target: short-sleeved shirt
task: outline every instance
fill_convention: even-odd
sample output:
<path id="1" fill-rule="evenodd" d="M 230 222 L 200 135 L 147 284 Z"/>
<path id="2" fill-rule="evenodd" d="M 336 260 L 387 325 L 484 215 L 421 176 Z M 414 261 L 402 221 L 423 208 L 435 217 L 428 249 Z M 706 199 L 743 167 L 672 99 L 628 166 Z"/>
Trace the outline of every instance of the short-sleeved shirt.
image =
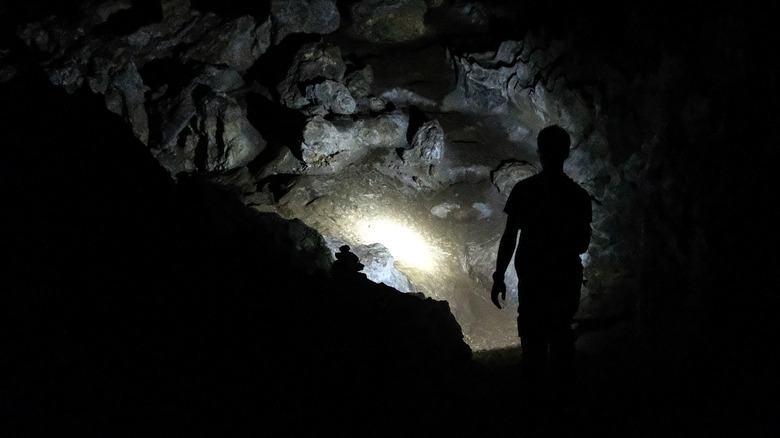
<path id="1" fill-rule="evenodd" d="M 519 244 L 515 256 L 515 263 L 519 273 L 523 269 L 544 268 L 553 265 L 580 263 L 579 254 L 586 252 L 590 239 L 590 224 L 592 220 L 592 210 L 590 197 L 586 190 L 581 187 L 563 173 L 550 173 L 544 171 L 517 183 L 511 192 L 504 209 L 509 216 L 508 220 L 515 222 L 521 231 Z"/>

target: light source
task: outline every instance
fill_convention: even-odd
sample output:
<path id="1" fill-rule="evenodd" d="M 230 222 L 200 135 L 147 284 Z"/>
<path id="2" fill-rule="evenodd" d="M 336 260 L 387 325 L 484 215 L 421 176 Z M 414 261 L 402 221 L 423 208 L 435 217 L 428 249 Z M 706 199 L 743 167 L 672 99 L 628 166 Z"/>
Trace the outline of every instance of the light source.
<path id="1" fill-rule="evenodd" d="M 433 268 L 435 263 L 431 253 L 430 247 L 425 238 L 415 231 L 397 222 L 390 220 L 377 220 L 364 223 L 361 236 L 369 243 L 380 243 L 385 246 L 399 263 L 414 268 L 429 270 Z"/>

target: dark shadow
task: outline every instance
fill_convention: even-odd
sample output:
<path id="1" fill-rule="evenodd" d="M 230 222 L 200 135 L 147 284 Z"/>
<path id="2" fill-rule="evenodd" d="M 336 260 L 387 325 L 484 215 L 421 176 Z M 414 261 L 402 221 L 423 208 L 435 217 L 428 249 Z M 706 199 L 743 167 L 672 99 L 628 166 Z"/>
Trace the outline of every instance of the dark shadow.
<path id="1" fill-rule="evenodd" d="M 278 155 L 281 149 L 285 147 L 290 149 L 296 158 L 301 159 L 300 145 L 303 139 L 302 134 L 307 118 L 299 111 L 293 110 L 273 101 L 267 97 L 254 93 L 246 95 L 247 111 L 247 119 L 260 133 L 268 144 L 258 157 L 253 160 L 249 165 L 250 170 L 260 170 Z"/>
<path id="2" fill-rule="evenodd" d="M 429 121 L 428 116 L 421 110 L 413 105 L 408 108 L 409 114 L 409 120 L 408 127 L 406 135 L 408 144 L 411 145 L 414 137 L 417 132 L 422 126 L 424 124 Z"/>
<path id="3" fill-rule="evenodd" d="M 299 49 L 307 42 L 315 42 L 321 40 L 321 35 L 296 33 L 286 36 L 279 44 L 271 46 L 248 71 L 245 76 L 245 81 L 248 83 L 256 82 L 268 88 L 275 99 L 278 97 L 276 89 L 278 85 L 287 75 L 288 71 L 292 64 Z"/>
<path id="4" fill-rule="evenodd" d="M 139 74 L 145 84 L 153 91 L 163 86 L 167 86 L 168 90 L 165 94 L 170 95 L 179 91 L 188 84 L 200 73 L 199 69 L 202 68 L 202 64 L 196 61 L 191 60 L 183 63 L 173 58 L 158 58 L 145 63 L 139 70 Z"/>
<path id="5" fill-rule="evenodd" d="M 258 181 L 256 185 L 258 190 L 262 190 L 266 189 L 272 193 L 274 202 L 278 202 L 284 195 L 288 193 L 295 183 L 300 177 L 299 175 L 289 174 L 275 174 Z"/>
<path id="6" fill-rule="evenodd" d="M 140 28 L 146 25 L 162 21 L 162 8 L 160 0 L 132 0 L 132 8 L 119 11 L 113 14 L 104 22 L 96 26 L 91 32 L 96 36 L 103 36 L 107 35 L 124 36 L 128 35 L 136 31 Z"/>
<path id="7" fill-rule="evenodd" d="M 202 13 L 212 13 L 229 20 L 237 18 L 246 15 L 251 15 L 259 22 L 264 22 L 268 17 L 270 13 L 270 1 L 244 0 L 222 0 L 218 1 L 208 0 L 191 0 L 190 3 L 192 8 L 197 10 Z"/>

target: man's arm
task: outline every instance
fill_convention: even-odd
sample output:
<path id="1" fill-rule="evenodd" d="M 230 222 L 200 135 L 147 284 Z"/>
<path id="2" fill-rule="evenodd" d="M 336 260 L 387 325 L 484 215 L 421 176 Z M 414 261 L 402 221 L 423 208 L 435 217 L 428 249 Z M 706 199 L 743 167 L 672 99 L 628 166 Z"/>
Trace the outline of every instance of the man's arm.
<path id="1" fill-rule="evenodd" d="M 504 276 L 515 250 L 519 228 L 515 219 L 511 214 L 507 218 L 506 226 L 500 241 L 497 254 L 496 265 L 496 270 L 492 275 L 494 283 L 491 292 L 491 301 L 501 310 L 501 306 L 497 296 L 501 293 L 501 299 L 505 301 L 506 293 L 506 286 L 504 282 Z"/>

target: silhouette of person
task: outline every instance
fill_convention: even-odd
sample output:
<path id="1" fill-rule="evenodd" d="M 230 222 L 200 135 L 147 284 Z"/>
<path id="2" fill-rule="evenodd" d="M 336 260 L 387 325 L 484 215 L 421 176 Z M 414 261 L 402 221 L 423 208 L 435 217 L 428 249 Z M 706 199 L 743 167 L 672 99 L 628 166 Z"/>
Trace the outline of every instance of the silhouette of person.
<path id="1" fill-rule="evenodd" d="M 347 245 L 343 245 L 339 248 L 339 252 L 334 254 L 337 260 L 331 265 L 331 273 L 334 278 L 342 280 L 352 279 L 365 276 L 366 275 L 359 272 L 364 268 L 363 264 L 359 262 L 357 255 L 351 252 L 351 248 Z"/>
<path id="2" fill-rule="evenodd" d="M 504 275 L 514 253 L 518 280 L 518 333 L 521 339 L 522 356 L 521 375 L 525 395 L 531 403 L 542 403 L 541 384 L 547 374 L 556 392 L 571 386 L 574 378 L 574 334 L 570 326 L 572 318 L 579 306 L 582 281 L 582 267 L 579 255 L 586 251 L 590 242 L 592 213 L 590 195 L 563 172 L 564 160 L 569 157 L 570 138 L 568 133 L 560 126 L 548 126 L 537 135 L 537 146 L 542 168 L 541 172 L 517 183 L 511 191 L 504 210 L 507 215 L 506 227 L 499 244 L 490 300 L 500 309 L 499 295 L 505 300 L 506 294 Z M 521 238 L 516 246 L 518 231 Z"/>

